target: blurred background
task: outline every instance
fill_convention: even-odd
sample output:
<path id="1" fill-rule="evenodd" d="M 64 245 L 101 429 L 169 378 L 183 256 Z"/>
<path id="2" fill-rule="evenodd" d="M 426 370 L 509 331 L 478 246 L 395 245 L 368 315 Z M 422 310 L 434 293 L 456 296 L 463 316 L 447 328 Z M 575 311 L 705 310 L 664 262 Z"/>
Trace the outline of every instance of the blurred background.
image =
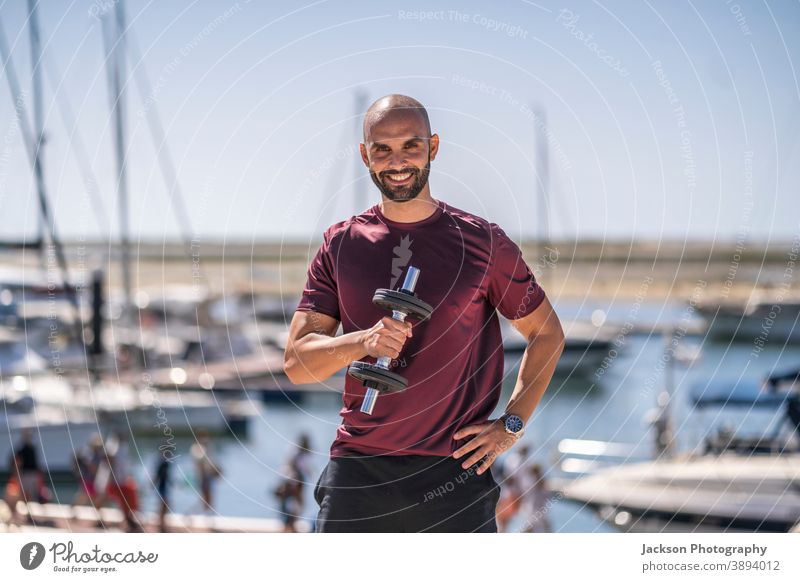
<path id="1" fill-rule="evenodd" d="M 310 2 L 28 1 L 0 3 L 0 133 L 0 480 L 0 528 L 309 531 L 317 510 L 312 492 L 338 425 L 345 371 L 318 385 L 294 386 L 281 373 L 286 332 L 323 230 L 381 200 L 357 154 L 363 111 L 388 92 L 412 95 L 426 106 L 442 144 L 430 177 L 432 196 L 497 223 L 517 242 L 564 323 L 568 343 L 555 376 L 519 447 L 492 468 L 504 491 L 501 525 L 506 531 L 788 531 L 800 518 L 799 298 L 796 272 L 800 241 L 800 84 L 798 80 L 800 5 L 782 2 L 610 2 L 406 3 L 322 1 Z M 502 407 L 515 382 L 525 341 L 504 325 L 506 369 Z"/>

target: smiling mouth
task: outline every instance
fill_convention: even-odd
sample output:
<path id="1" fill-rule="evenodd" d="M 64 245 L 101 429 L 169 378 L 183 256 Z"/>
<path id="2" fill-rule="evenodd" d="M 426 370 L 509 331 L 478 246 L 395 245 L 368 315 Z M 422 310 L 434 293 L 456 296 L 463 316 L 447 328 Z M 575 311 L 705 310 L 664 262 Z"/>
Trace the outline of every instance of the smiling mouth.
<path id="1" fill-rule="evenodd" d="M 410 181 L 413 176 L 413 172 L 406 172 L 404 173 L 390 174 L 385 176 L 385 179 L 388 183 L 400 185 L 404 184 L 409 181 Z"/>

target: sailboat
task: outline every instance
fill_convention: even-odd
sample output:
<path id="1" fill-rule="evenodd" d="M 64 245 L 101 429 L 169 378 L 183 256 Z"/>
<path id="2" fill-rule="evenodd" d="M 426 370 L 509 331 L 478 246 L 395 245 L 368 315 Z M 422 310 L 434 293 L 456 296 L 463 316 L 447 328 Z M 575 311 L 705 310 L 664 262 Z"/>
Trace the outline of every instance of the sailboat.
<path id="1" fill-rule="evenodd" d="M 587 321 L 561 319 L 565 335 L 565 346 L 556 368 L 556 373 L 560 375 L 580 375 L 593 373 L 598 369 L 613 346 L 613 340 L 619 331 L 608 325 L 599 326 Z M 537 200 L 539 223 L 539 233 L 537 249 L 544 251 L 549 248 L 549 234 L 548 205 L 550 180 L 549 146 L 546 134 L 546 115 L 540 107 L 535 112 L 537 133 Z M 503 346 L 506 354 L 519 355 L 527 348 L 527 340 L 507 321 L 501 318 L 501 329 L 503 336 Z M 538 280 L 544 285 L 547 274 L 545 266 Z"/>
<path id="2" fill-rule="evenodd" d="M 0 371 L 4 380 L 4 397 L 23 397 L 32 403 L 32 411 L 61 409 L 71 418 L 89 419 L 95 430 L 114 426 L 132 431 L 162 431 L 165 425 L 173 432 L 205 430 L 219 432 L 227 429 L 226 410 L 207 394 L 180 395 L 174 390 L 159 390 L 140 379 L 134 382 L 123 382 L 103 376 L 103 367 L 87 370 L 86 363 L 59 371 L 57 376 L 48 369 L 53 367 L 49 358 L 34 357 L 37 345 L 30 342 L 36 338 L 26 333 L 24 337 L 8 339 L 0 344 L 6 346 L 6 372 Z M 23 278 L 32 280 L 33 284 L 0 283 L 0 298 L 6 307 L 4 324 L 11 324 L 31 310 L 38 289 L 46 288 L 48 302 L 54 297 L 53 288 L 69 300 L 73 308 L 70 341 L 79 345 L 84 357 L 88 350 L 84 343 L 84 313 L 75 287 L 71 283 L 65 254 L 49 204 L 44 177 L 45 171 L 42 154 L 44 129 L 41 108 L 42 89 L 41 84 L 42 55 L 40 50 L 37 3 L 31 1 L 28 20 L 33 57 L 33 91 L 35 131 L 30 129 L 23 105 L 25 101 L 13 67 L 12 57 L 0 29 L 0 47 L 5 62 L 6 78 L 13 100 L 20 105 L 20 128 L 34 173 L 42 229 L 35 247 L 45 249 L 44 237 L 56 258 L 60 276 L 57 282 L 47 281 L 45 286 L 36 284 L 37 277 L 25 271 Z M 122 90 L 123 44 L 109 42 L 114 33 L 121 36 L 125 28 L 123 7 L 120 1 L 115 5 L 113 16 L 105 16 L 104 29 L 108 46 L 113 46 L 108 60 L 115 120 L 115 148 L 118 172 L 117 183 L 122 209 L 123 286 L 126 291 L 126 318 L 131 316 L 130 244 L 128 230 L 126 165 L 124 161 L 125 144 L 124 103 Z M 92 315 L 95 322 L 102 322 L 102 298 L 95 305 Z M 49 324 L 64 328 L 62 320 L 50 318 Z M 59 368 L 63 367 L 62 350 L 57 346 Z M 15 373 L 14 366 L 21 366 L 23 373 Z M 98 323 L 96 338 L 101 337 Z"/>

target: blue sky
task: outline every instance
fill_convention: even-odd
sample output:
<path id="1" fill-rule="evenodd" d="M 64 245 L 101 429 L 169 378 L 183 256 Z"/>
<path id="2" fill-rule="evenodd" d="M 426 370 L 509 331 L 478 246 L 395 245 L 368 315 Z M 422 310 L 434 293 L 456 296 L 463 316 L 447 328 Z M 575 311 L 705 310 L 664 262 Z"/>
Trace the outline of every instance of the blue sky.
<path id="1" fill-rule="evenodd" d="M 132 230 L 137 238 L 175 239 L 179 232 L 147 126 L 148 111 L 159 111 L 196 236 L 211 239 L 317 239 L 328 224 L 357 213 L 357 193 L 362 187 L 367 207 L 380 198 L 356 158 L 356 93 L 363 90 L 370 100 L 391 92 L 408 93 L 426 104 L 443 145 L 430 175 L 433 196 L 496 221 L 514 238 L 528 238 L 537 234 L 535 110 L 545 112 L 551 171 L 548 217 L 552 236 L 603 239 L 708 239 L 732 241 L 743 234 L 753 239 L 789 239 L 800 234 L 800 88 L 798 81 L 800 2 L 505 2 L 501 3 L 361 2 L 147 2 L 127 0 L 125 9 L 140 52 L 152 88 L 140 97 L 131 76 L 127 87 Z M 46 57 L 58 73 L 45 83 L 47 186 L 64 236 L 93 238 L 117 231 L 111 132 L 100 20 L 112 1 L 41 1 L 40 10 Z M 36 222 L 32 176 L 14 120 L 14 106 L 4 79 L 0 94 L 0 231 L 4 237 L 34 233 Z M 20 82 L 31 88 L 25 2 L 5 0 L 0 11 Z M 57 109 L 67 95 L 93 171 L 102 208 L 88 195 L 70 145 L 73 126 L 65 127 Z"/>

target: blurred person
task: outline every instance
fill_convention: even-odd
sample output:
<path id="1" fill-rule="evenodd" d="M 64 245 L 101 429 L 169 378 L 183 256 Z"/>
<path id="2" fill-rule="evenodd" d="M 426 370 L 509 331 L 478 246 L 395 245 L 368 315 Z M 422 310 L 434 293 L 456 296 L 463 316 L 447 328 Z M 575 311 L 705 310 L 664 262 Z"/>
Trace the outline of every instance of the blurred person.
<path id="1" fill-rule="evenodd" d="M 170 510 L 171 470 L 171 466 L 175 456 L 167 453 L 164 447 L 169 445 L 162 445 L 158 459 L 158 462 L 155 473 L 155 486 L 159 501 L 159 531 L 164 532 L 168 531 L 166 524 L 166 517 Z"/>
<path id="2" fill-rule="evenodd" d="M 284 533 L 296 532 L 296 520 L 302 514 L 304 503 L 305 484 L 311 473 L 310 458 L 310 437 L 306 434 L 302 434 L 293 453 L 284 465 L 283 477 L 273 493 L 279 502 L 279 507 L 284 525 Z"/>
<path id="3" fill-rule="evenodd" d="M 501 496 L 498 502 L 497 513 L 498 532 L 509 532 L 509 524 L 519 512 L 525 494 L 532 486 L 531 478 L 526 466 L 530 452 L 529 445 L 521 444 L 518 448 L 510 452 L 504 461 L 501 472 L 502 478 Z"/>
<path id="4" fill-rule="evenodd" d="M 25 504 L 26 508 L 28 503 L 45 503 L 51 500 L 51 492 L 45 483 L 44 476 L 39 465 L 37 448 L 33 441 L 33 433 L 31 429 L 24 429 L 21 434 L 20 446 L 12 451 L 9 457 L 9 479 L 6 484 L 4 495 L 5 500 L 10 509 L 12 523 L 19 517 L 20 503 Z M 27 511 L 27 522 L 34 522 L 29 511 Z"/>
<path id="5" fill-rule="evenodd" d="M 91 464 L 87 452 L 80 450 L 76 450 L 73 455 L 72 468 L 74 476 L 79 486 L 71 504 L 73 506 L 93 504 L 96 496 L 96 491 L 94 487 L 94 469 Z"/>
<path id="6" fill-rule="evenodd" d="M 550 506 L 549 502 L 553 497 L 543 473 L 542 466 L 536 463 L 527 468 L 527 472 L 532 482 L 532 487 L 524 496 L 524 500 L 522 504 L 522 513 L 525 519 L 522 530 L 523 533 L 549 533 L 553 531 L 549 517 Z"/>
<path id="7" fill-rule="evenodd" d="M 279 509 L 284 526 L 283 533 L 292 533 L 296 532 L 296 521 L 303 508 L 303 482 L 300 478 L 300 473 L 297 469 L 296 465 L 292 464 L 283 469 L 283 475 L 279 484 L 273 492 L 279 503 Z"/>
<path id="8" fill-rule="evenodd" d="M 196 442 L 191 446 L 190 453 L 195 465 L 197 480 L 200 489 L 201 499 L 201 512 L 211 514 L 213 511 L 213 483 L 217 478 L 221 476 L 221 471 L 212 459 L 210 452 L 210 438 L 208 432 L 204 430 L 198 430 Z"/>
<path id="9" fill-rule="evenodd" d="M 652 428 L 654 440 L 653 444 L 654 456 L 657 459 L 663 457 L 669 457 L 673 455 L 674 434 L 672 418 L 670 408 L 670 397 L 668 391 L 661 391 L 657 397 L 657 408 L 646 413 L 644 420 Z"/>
<path id="10" fill-rule="evenodd" d="M 23 498 L 19 476 L 20 472 L 19 466 L 20 460 L 13 450 L 8 458 L 9 476 L 4 489 L 4 500 L 10 511 L 9 523 L 16 523 L 18 516 L 18 504 Z"/>
<path id="11" fill-rule="evenodd" d="M 98 481 L 98 469 L 104 455 L 104 449 L 102 437 L 99 433 L 93 433 L 84 447 L 74 451 L 72 467 L 74 476 L 79 484 L 79 488 L 72 500 L 72 506 L 83 505 L 90 505 L 96 507 L 100 507 L 104 498 L 97 489 Z"/>
<path id="12" fill-rule="evenodd" d="M 99 509 L 105 506 L 109 498 L 108 493 L 112 471 L 111 462 L 108 456 L 103 438 L 100 433 L 95 433 L 90 437 L 89 448 L 89 465 L 93 480 L 92 488 L 94 489 L 94 493 L 93 506 Z"/>
<path id="13" fill-rule="evenodd" d="M 40 499 L 41 489 L 43 485 L 41 471 L 38 458 L 38 452 L 36 447 L 33 442 L 33 435 L 31 429 L 23 429 L 21 437 L 21 445 L 15 450 L 14 454 L 17 460 L 16 467 L 18 477 L 20 485 L 20 492 L 23 502 L 38 502 Z"/>
<path id="14" fill-rule="evenodd" d="M 109 466 L 111 470 L 111 475 L 107 487 L 108 496 L 115 501 L 123 514 L 127 530 L 131 532 L 143 531 L 137 514 L 139 509 L 138 486 L 130 468 L 129 447 L 127 435 L 120 431 L 114 431 L 108 438 L 105 448 Z"/>

